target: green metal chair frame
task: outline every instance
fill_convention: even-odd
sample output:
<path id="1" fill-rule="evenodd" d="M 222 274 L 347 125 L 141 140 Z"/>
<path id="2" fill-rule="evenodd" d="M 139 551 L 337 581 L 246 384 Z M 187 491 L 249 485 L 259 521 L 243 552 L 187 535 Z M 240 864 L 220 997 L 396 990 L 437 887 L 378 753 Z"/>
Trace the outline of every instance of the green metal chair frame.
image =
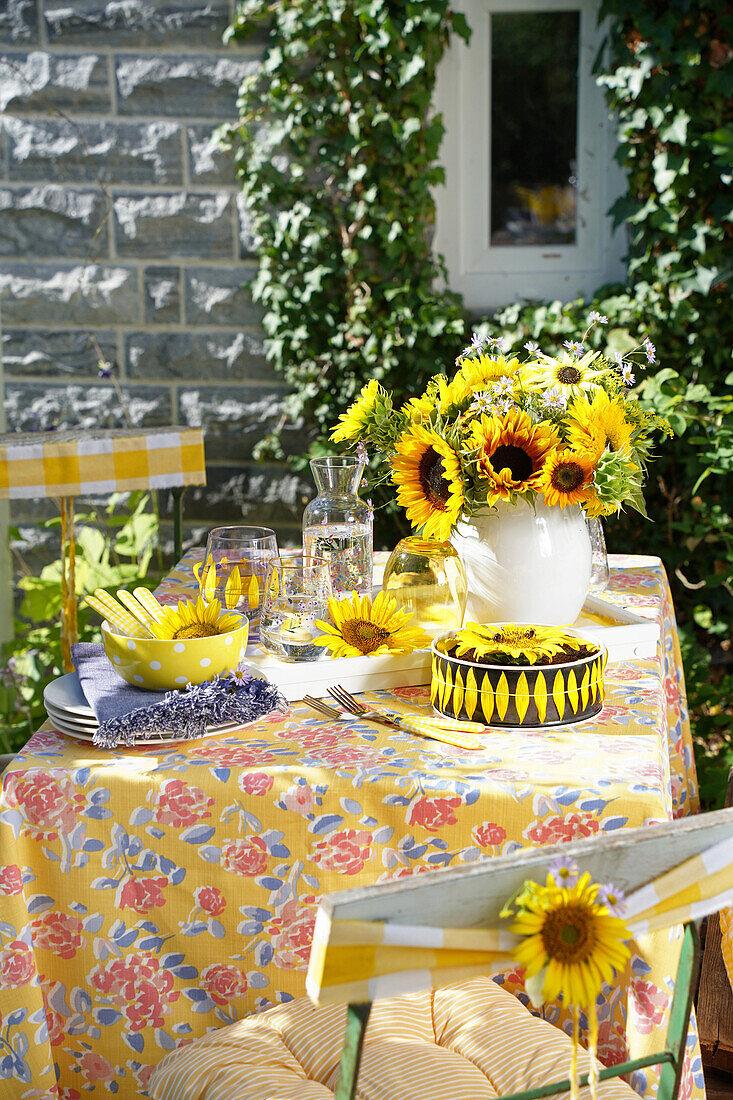
<path id="1" fill-rule="evenodd" d="M 699 968 L 699 937 L 693 923 L 685 926 L 664 1050 L 640 1058 L 634 1059 L 600 1071 L 598 1077 L 600 1081 L 629 1074 L 639 1069 L 654 1065 L 662 1065 L 657 1096 L 657 1100 L 676 1100 L 679 1090 L 695 985 Z M 346 1031 L 340 1066 L 341 1070 L 334 1100 L 355 1100 L 358 1075 L 365 1034 L 371 1008 L 371 1002 L 348 1005 Z M 540 1100 L 544 1097 L 570 1091 L 571 1083 L 568 1077 L 558 1082 L 504 1096 L 500 1100 Z M 588 1084 L 588 1074 L 584 1074 L 578 1079 L 581 1087 Z"/>

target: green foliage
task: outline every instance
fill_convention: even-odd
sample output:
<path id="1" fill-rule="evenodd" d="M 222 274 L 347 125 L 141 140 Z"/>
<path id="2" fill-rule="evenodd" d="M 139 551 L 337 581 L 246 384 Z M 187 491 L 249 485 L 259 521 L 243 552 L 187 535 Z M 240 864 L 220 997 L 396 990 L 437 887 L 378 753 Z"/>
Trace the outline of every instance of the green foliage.
<path id="1" fill-rule="evenodd" d="M 628 227 L 630 292 L 605 299 L 602 309 L 623 331 L 632 319 L 646 327 L 658 349 L 661 368 L 641 382 L 640 394 L 650 407 L 669 418 L 678 438 L 662 449 L 653 470 L 657 492 L 647 495 L 650 515 L 658 521 L 649 529 L 629 520 L 612 539 L 616 545 L 642 547 L 663 557 L 672 581 L 681 634 L 703 799 L 709 804 L 720 800 L 733 756 L 733 652 L 730 638 L 733 601 L 733 533 L 731 480 L 733 473 L 733 309 L 731 303 L 733 272 L 733 7 L 713 1 L 668 3 L 663 0 L 603 0 L 601 15 L 611 20 L 599 77 L 618 120 L 618 158 L 628 176 L 628 192 L 613 207 L 614 218 Z"/>
<path id="2" fill-rule="evenodd" d="M 25 563 L 19 554 L 23 574 L 18 584 L 24 594 L 16 624 L 15 639 L 3 648 L 0 670 L 0 752 L 16 751 L 46 718 L 42 693 L 47 683 L 62 673 L 60 622 L 62 565 L 60 558 L 44 567 L 36 577 Z M 157 514 L 146 511 L 150 500 L 148 494 L 131 493 L 123 504 L 119 495 L 113 496 L 102 516 L 95 512 L 78 516 L 76 527 L 76 586 L 79 599 L 79 640 L 84 641 L 101 641 L 98 615 L 82 604 L 83 595 L 99 587 L 115 591 L 119 586 L 149 583 L 149 569 L 159 530 Z M 45 522 L 44 527 L 58 531 L 60 519 Z"/>
<path id="3" fill-rule="evenodd" d="M 591 305 L 609 318 L 609 336 L 622 353 L 643 329 L 657 346 L 658 362 L 639 383 L 639 394 L 649 408 L 669 419 L 677 438 L 660 448 L 645 494 L 652 525 L 630 516 L 608 524 L 612 549 L 642 550 L 662 556 L 671 580 L 679 622 L 702 795 L 708 805 L 719 802 L 733 757 L 733 652 L 730 639 L 733 586 L 733 522 L 731 518 L 733 459 L 733 311 L 731 307 L 733 216 L 733 12 L 730 5 L 656 0 L 604 0 L 601 15 L 611 20 L 598 76 L 618 121 L 618 159 L 627 173 L 628 189 L 611 213 L 629 232 L 629 288 L 601 288 Z M 577 301 L 511 306 L 491 318 L 491 330 L 512 329 L 518 341 L 575 338 L 590 305 Z"/>
<path id="4" fill-rule="evenodd" d="M 314 425 L 309 440 L 314 450 L 366 380 L 376 377 L 401 398 L 421 391 L 426 376 L 448 368 L 458 350 L 463 317 L 457 297 L 433 289 L 444 268 L 430 253 L 433 206 L 429 188 L 442 179 L 436 161 L 443 124 L 429 110 L 436 66 L 451 30 L 467 38 L 466 22 L 438 0 L 397 4 L 378 0 L 245 0 L 231 33 L 240 38 L 269 24 L 269 48 L 264 70 L 246 82 L 240 103 L 241 122 L 231 134 L 261 263 L 254 294 L 265 306 L 270 358 L 294 390 L 287 412 Z M 547 302 L 508 306 L 492 317 L 487 327 L 521 344 L 532 338 L 548 350 L 578 336 L 592 306 L 610 319 L 603 333 L 612 348 L 625 353 L 645 331 L 657 347 L 659 363 L 638 381 L 645 406 L 671 420 L 677 438 L 661 446 L 645 491 L 651 523 L 630 515 L 608 525 L 611 547 L 660 554 L 668 568 L 679 618 L 703 794 L 709 803 L 718 797 L 726 762 L 733 762 L 731 742 L 733 683 L 730 631 L 733 560 L 730 483 L 733 464 L 733 331 L 731 239 L 733 235 L 733 8 L 712 0 L 604 0 L 601 11 L 609 29 L 597 72 L 618 121 L 618 158 L 627 173 L 628 189 L 611 213 L 629 231 L 629 286 L 601 289 L 591 302 Z"/>
<path id="5" fill-rule="evenodd" d="M 419 388 L 421 376 L 438 372 L 454 354 L 465 324 L 458 296 L 434 289 L 444 265 L 430 251 L 435 208 L 430 189 L 444 179 L 436 161 L 443 130 L 441 118 L 430 111 L 436 68 L 451 29 L 467 37 L 464 17 L 450 12 L 447 0 L 416 0 L 397 5 L 384 0 L 290 0 L 286 3 L 244 0 L 230 33 L 239 38 L 269 28 L 268 49 L 263 68 L 244 81 L 239 104 L 240 124 L 231 131 L 246 206 L 261 263 L 252 293 L 264 305 L 269 357 L 293 390 L 285 407 L 292 422 L 305 422 L 324 433 L 355 396 L 366 378 L 377 378 L 404 397 Z M 278 437 L 270 437 L 259 452 L 281 452 Z"/>

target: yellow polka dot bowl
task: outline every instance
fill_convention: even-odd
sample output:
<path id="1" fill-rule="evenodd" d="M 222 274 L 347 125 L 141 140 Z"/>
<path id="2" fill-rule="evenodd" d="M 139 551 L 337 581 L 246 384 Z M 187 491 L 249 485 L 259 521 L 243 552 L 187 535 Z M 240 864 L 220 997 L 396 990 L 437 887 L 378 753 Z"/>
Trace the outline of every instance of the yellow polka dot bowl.
<path id="1" fill-rule="evenodd" d="M 488 664 L 456 657 L 447 652 L 447 646 L 456 636 L 449 632 L 434 640 L 432 647 L 431 701 L 435 712 L 453 719 L 484 722 L 490 726 L 534 728 L 576 723 L 592 717 L 601 711 L 605 694 L 604 673 L 607 657 L 605 648 L 585 639 L 596 650 L 590 655 L 558 664 Z M 578 631 L 567 632 L 582 638 Z"/>
<path id="2" fill-rule="evenodd" d="M 101 624 L 104 650 L 115 671 L 131 685 L 150 690 L 182 689 L 188 683 L 196 684 L 212 679 L 219 674 L 235 668 L 244 657 L 248 638 L 249 625 L 246 618 L 238 628 L 223 634 L 200 638 L 176 639 L 133 638 L 113 632 L 107 620 Z"/>

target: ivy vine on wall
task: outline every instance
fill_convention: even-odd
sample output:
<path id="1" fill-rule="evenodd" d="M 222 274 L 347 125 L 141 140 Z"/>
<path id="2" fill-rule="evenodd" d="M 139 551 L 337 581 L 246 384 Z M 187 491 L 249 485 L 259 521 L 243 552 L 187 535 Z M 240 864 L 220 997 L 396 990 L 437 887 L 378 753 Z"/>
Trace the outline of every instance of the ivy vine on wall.
<path id="1" fill-rule="evenodd" d="M 435 288 L 445 269 L 430 247 L 435 213 L 431 188 L 444 179 L 436 162 L 443 131 L 442 120 L 430 111 L 436 71 L 451 30 L 467 38 L 466 20 L 450 11 L 447 0 L 416 0 L 397 4 L 386 0 L 244 0 L 230 33 L 237 38 L 267 30 L 268 47 L 263 67 L 246 80 L 241 91 L 239 124 L 232 133 L 238 152 L 238 170 L 260 262 L 252 293 L 264 307 L 269 359 L 292 388 L 285 410 L 291 422 L 323 434 L 368 378 L 377 378 L 406 396 L 421 387 L 422 377 L 440 370 L 454 358 L 465 327 L 459 296 Z M 260 447 L 260 453 L 283 454 L 277 433 Z M 308 446 L 299 431 L 296 446 L 301 452 Z"/>

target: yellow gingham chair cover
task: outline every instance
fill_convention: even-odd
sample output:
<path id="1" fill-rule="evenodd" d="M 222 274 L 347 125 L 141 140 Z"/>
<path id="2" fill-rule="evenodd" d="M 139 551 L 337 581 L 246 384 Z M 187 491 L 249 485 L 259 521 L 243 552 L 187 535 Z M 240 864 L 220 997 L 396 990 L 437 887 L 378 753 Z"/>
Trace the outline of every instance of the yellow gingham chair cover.
<path id="1" fill-rule="evenodd" d="M 0 499 L 18 499 L 75 496 L 147 489 L 156 489 L 206 484 L 202 430 L 198 428 L 163 427 L 113 430 L 99 429 L 50 433 L 11 433 L 0 436 Z"/>
<path id="2" fill-rule="evenodd" d="M 308 994 L 316 1004 L 364 1002 L 425 989 L 434 989 L 512 965 L 512 950 L 519 938 L 504 930 L 495 928 L 439 928 L 381 921 L 339 920 L 332 922 L 321 908 L 317 916 L 306 986 Z M 676 924 L 700 918 L 733 903 L 733 842 L 729 836 L 633 892 L 626 900 L 623 917 L 634 938 Z"/>

